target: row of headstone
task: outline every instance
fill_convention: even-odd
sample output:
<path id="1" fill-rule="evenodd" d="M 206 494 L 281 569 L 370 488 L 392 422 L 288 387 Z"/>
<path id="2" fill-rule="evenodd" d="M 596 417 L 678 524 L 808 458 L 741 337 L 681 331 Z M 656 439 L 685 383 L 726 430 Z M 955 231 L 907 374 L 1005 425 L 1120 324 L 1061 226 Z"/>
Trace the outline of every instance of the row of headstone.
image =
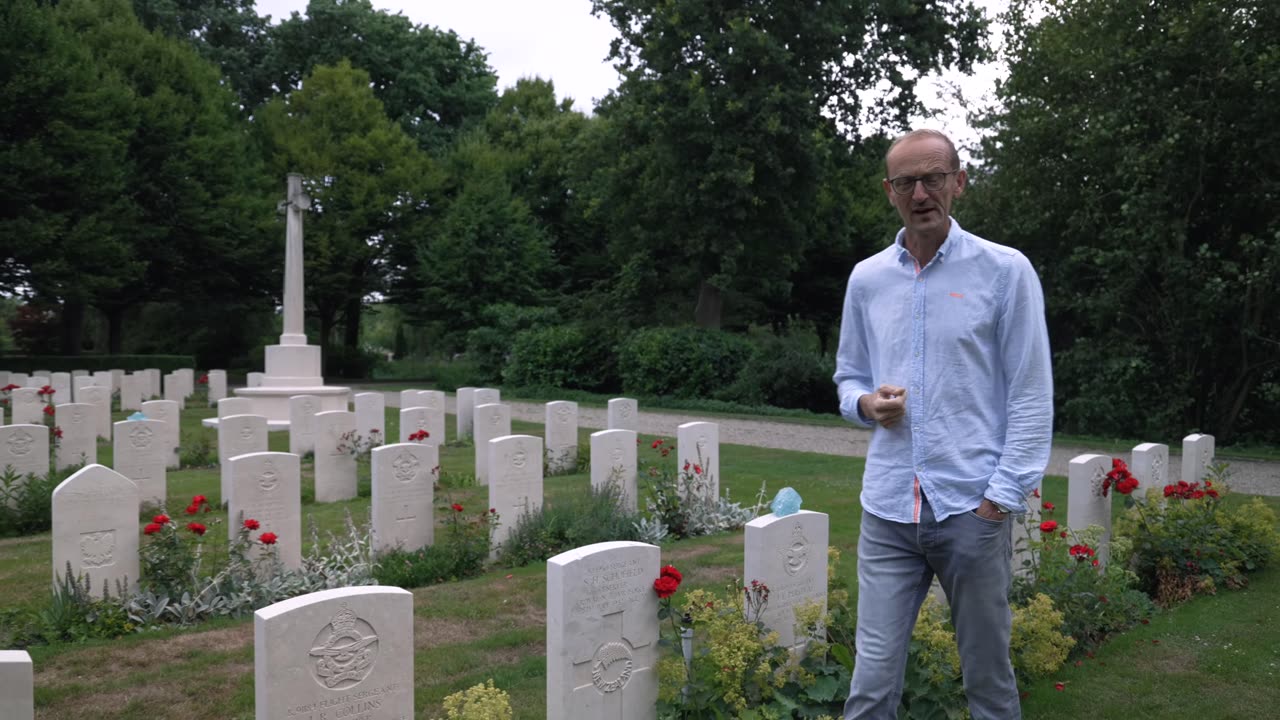
<path id="1" fill-rule="evenodd" d="M 475 414 L 476 407 L 483 405 L 500 403 L 500 393 L 499 389 L 489 388 L 462 387 L 457 389 L 455 396 L 455 411 L 457 439 L 462 440 L 468 438 L 474 438 Z"/>

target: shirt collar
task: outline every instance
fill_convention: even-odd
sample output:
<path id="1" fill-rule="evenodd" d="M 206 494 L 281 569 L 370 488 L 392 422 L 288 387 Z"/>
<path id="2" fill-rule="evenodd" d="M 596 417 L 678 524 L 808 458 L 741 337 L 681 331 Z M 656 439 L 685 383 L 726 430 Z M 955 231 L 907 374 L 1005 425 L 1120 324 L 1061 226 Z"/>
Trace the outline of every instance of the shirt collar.
<path id="1" fill-rule="evenodd" d="M 961 244 L 966 233 L 960 226 L 954 217 L 949 216 L 950 224 L 947 236 L 935 255 L 935 259 L 939 262 L 943 262 L 949 251 Z M 905 246 L 905 227 L 898 231 L 895 240 L 895 244 L 898 249 L 898 257 L 900 262 L 909 264 L 914 263 L 914 257 Z"/>

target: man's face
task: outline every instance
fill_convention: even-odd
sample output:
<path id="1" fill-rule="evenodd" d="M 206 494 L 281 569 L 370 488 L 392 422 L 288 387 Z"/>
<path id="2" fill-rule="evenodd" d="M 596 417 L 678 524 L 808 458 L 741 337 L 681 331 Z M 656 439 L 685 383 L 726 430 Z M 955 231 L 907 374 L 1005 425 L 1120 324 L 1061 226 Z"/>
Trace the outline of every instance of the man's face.
<path id="1" fill-rule="evenodd" d="M 917 182 L 908 194 L 898 194 L 888 181 L 904 176 L 923 176 L 933 173 L 948 173 L 956 170 L 946 143 L 939 138 L 924 136 L 906 140 L 893 149 L 887 160 L 888 177 L 883 184 L 888 199 L 899 213 L 909 236 L 942 240 L 949 229 L 949 215 L 953 199 L 962 194 L 968 177 L 963 170 L 946 176 L 940 189 L 930 191 L 923 182 Z"/>

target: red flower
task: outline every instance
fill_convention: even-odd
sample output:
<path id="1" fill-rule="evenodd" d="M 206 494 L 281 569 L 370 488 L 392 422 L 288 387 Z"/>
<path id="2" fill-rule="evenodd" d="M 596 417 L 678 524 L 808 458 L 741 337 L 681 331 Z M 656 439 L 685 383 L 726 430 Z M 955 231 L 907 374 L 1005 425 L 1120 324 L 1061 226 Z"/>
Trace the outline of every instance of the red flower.
<path id="1" fill-rule="evenodd" d="M 421 441 L 426 439 L 429 437 L 429 433 L 424 430 L 418 430 L 408 436 L 408 441 Z"/>
<path id="2" fill-rule="evenodd" d="M 11 383 L 4 387 L 5 388 L 0 388 L 0 392 L 8 392 L 16 389 L 20 389 L 21 386 Z"/>
<path id="3" fill-rule="evenodd" d="M 1060 532 L 1060 537 L 1062 538 L 1066 538 L 1068 534 L 1065 530 Z"/>
<path id="4" fill-rule="evenodd" d="M 1042 508 L 1043 510 L 1052 512 L 1056 507 L 1050 502 L 1042 502 Z"/>
<path id="5" fill-rule="evenodd" d="M 55 411 L 54 406 L 46 405 L 43 410 L 44 415 L 53 416 L 55 415 Z"/>
<path id="6" fill-rule="evenodd" d="M 279 537 L 273 532 L 264 532 L 259 538 L 260 542 L 265 545 L 272 545 L 276 543 Z"/>
<path id="7" fill-rule="evenodd" d="M 143 531 L 145 535 L 151 535 L 161 531 L 163 525 L 154 522 L 146 525 Z"/>
<path id="8" fill-rule="evenodd" d="M 489 513 L 492 514 L 496 514 L 496 508 L 492 508 L 492 506 L 489 510 Z"/>
<path id="9" fill-rule="evenodd" d="M 39 389 L 38 392 L 39 395 L 54 395 L 57 391 L 50 385 L 46 384 Z"/>
<path id="10" fill-rule="evenodd" d="M 1095 567 L 1099 566 L 1099 560 L 1095 558 L 1096 559 L 1093 559 L 1091 564 Z"/>
<path id="11" fill-rule="evenodd" d="M 662 457 L 666 457 L 670 454 L 670 449 L 665 447 L 661 449 L 661 453 Z"/>
<path id="12" fill-rule="evenodd" d="M 203 374 L 205 375 L 200 376 L 198 380 L 198 384 L 208 384 L 209 379 L 207 374 Z"/>
<path id="13" fill-rule="evenodd" d="M 659 439 L 657 439 L 651 444 L 651 448 L 654 449 L 660 448 L 658 447 L 663 444 L 663 440 Z"/>
<path id="14" fill-rule="evenodd" d="M 654 581 L 654 589 L 660 599 L 664 599 L 669 597 L 677 591 L 680 581 L 670 576 L 662 576 Z"/>
<path id="15" fill-rule="evenodd" d="M 186 528 L 195 534 L 203 536 L 207 530 L 206 526 L 200 523 L 192 522 L 187 524 Z"/>
<path id="16" fill-rule="evenodd" d="M 1058 529 L 1058 522 L 1051 520 L 1041 522 L 1040 527 L 1041 532 L 1046 533 L 1051 533 Z"/>
<path id="17" fill-rule="evenodd" d="M 63 437 L 63 432 L 60 427 L 56 426 L 53 429 L 53 435 L 59 439 Z"/>
<path id="18" fill-rule="evenodd" d="M 195 495 L 192 499 L 192 505 L 199 505 L 207 503 L 207 497 L 201 494 L 199 495 Z"/>
<path id="19" fill-rule="evenodd" d="M 1034 490 L 1033 491 L 1032 495 L 1037 498 L 1041 498 L 1040 489 L 1038 488 Z"/>
<path id="20" fill-rule="evenodd" d="M 698 474 L 699 475 L 703 473 L 702 468 L 698 465 L 694 464 L 693 469 L 694 474 Z"/>
<path id="21" fill-rule="evenodd" d="M 450 507 L 456 512 L 462 512 L 464 508 L 459 504 L 455 503 Z"/>
<path id="22" fill-rule="evenodd" d="M 1202 499 L 1206 495 L 1205 491 L 1197 490 L 1190 493 L 1190 498 L 1196 500 Z"/>
<path id="23" fill-rule="evenodd" d="M 153 523 L 162 525 L 167 524 L 171 521 L 168 515 L 163 514 L 159 514 L 153 517 Z"/>
<path id="24" fill-rule="evenodd" d="M 1213 489 L 1210 489 L 1206 491 L 1209 496 L 1216 499 L 1219 498 L 1219 494 L 1217 490 Z"/>
<path id="25" fill-rule="evenodd" d="M 196 515 L 199 511 L 199 505 L 193 503 L 185 508 L 185 513 L 189 515 Z"/>
<path id="26" fill-rule="evenodd" d="M 661 568 L 660 572 L 660 576 L 665 577 L 673 577 L 677 582 L 681 582 L 683 579 L 682 575 L 673 565 L 668 565 Z"/>
<path id="27" fill-rule="evenodd" d="M 1065 689 L 1065 684 L 1061 682 L 1059 682 L 1054 685 L 1055 690 L 1060 691 L 1064 691 Z"/>
<path id="28" fill-rule="evenodd" d="M 1136 479 L 1128 476 L 1127 478 L 1120 480 L 1115 486 L 1116 491 L 1127 496 L 1139 487 L 1140 482 Z"/>
<path id="29" fill-rule="evenodd" d="M 1095 555 L 1095 550 L 1084 544 L 1078 544 L 1072 546 L 1069 550 L 1069 555 L 1077 558 L 1078 561 Z"/>
<path id="30" fill-rule="evenodd" d="M 260 523 L 255 519 L 251 518 L 244 521 L 244 527 L 249 530 L 256 530 L 260 528 Z"/>

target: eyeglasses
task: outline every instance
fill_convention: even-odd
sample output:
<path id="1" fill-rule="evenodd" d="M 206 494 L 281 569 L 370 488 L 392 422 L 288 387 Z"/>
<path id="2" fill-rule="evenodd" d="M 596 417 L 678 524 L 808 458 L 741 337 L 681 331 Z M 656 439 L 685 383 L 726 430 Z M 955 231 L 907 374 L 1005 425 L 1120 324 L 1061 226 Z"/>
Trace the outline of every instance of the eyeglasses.
<path id="1" fill-rule="evenodd" d="M 897 194 L 905 195 L 913 193 L 917 182 L 922 182 L 926 190 L 935 191 L 942 189 L 948 176 L 958 173 L 959 169 L 954 171 L 930 173 L 920 176 L 900 176 L 889 180 L 890 185 Z"/>

